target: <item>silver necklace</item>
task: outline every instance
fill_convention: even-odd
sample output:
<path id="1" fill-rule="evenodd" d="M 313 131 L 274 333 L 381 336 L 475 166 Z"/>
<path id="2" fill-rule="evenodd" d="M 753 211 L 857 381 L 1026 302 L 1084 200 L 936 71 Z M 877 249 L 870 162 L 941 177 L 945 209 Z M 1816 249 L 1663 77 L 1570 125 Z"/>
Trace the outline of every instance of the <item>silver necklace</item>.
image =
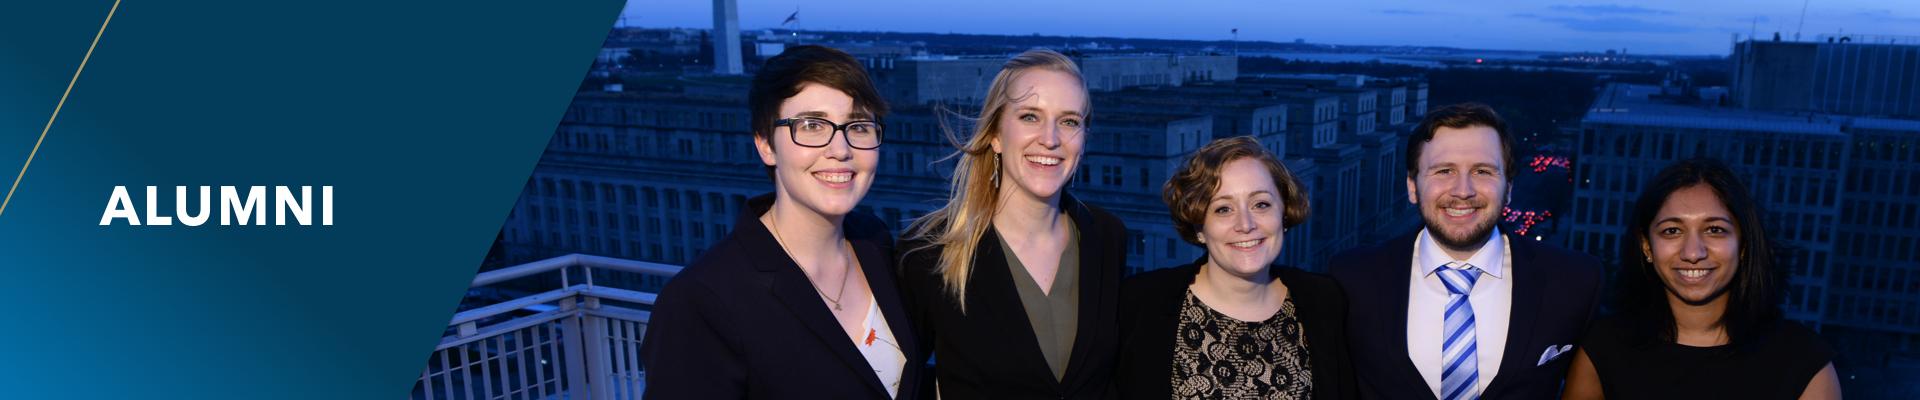
<path id="1" fill-rule="evenodd" d="M 814 288 L 819 295 L 830 303 L 835 311 L 841 311 L 842 307 L 840 299 L 844 297 L 844 292 L 850 278 L 852 262 L 851 256 L 852 250 L 849 243 L 845 249 L 845 259 L 846 271 L 843 275 L 843 280 L 835 296 L 829 297 L 818 286 L 813 276 L 802 269 L 803 275 L 807 276 L 811 287 Z M 769 225 L 777 243 L 787 254 L 792 254 L 787 248 L 777 228 L 777 218 L 770 218 Z"/>

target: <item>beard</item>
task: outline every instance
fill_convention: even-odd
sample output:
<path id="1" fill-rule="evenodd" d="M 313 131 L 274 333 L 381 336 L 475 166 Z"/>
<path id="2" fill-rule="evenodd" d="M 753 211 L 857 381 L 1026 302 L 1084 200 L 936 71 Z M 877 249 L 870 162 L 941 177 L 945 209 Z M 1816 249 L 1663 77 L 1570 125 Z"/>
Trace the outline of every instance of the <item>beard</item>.
<path id="1" fill-rule="evenodd" d="M 1483 244 L 1490 238 L 1498 218 L 1492 217 L 1487 217 L 1482 221 L 1474 224 L 1467 232 L 1457 235 L 1447 230 L 1439 221 L 1442 217 L 1423 212 L 1421 216 L 1432 238 L 1438 243 L 1450 249 L 1470 249 L 1477 248 Z"/>

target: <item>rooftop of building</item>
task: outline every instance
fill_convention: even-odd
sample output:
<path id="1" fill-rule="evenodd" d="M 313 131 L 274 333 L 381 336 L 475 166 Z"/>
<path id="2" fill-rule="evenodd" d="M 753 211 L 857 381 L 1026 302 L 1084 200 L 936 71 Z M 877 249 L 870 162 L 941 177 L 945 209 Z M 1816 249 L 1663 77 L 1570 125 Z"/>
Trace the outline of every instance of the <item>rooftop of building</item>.
<path id="1" fill-rule="evenodd" d="M 1094 96 L 1097 101 L 1113 101 L 1127 103 L 1163 105 L 1181 105 L 1195 107 L 1240 109 L 1250 110 L 1256 108 L 1280 105 L 1284 103 L 1258 97 L 1250 97 L 1245 93 L 1229 90 L 1202 89 L 1198 87 L 1155 87 L 1151 88 L 1130 88 L 1117 91 L 1098 93 Z"/>
<path id="2" fill-rule="evenodd" d="M 1897 119 L 1868 117 L 1860 117 L 1852 119 L 1852 127 L 1857 128 L 1896 131 L 1912 131 L 1920 134 L 1920 120 Z"/>
<path id="3" fill-rule="evenodd" d="M 1751 110 L 1717 105 L 1717 100 L 1682 94 L 1686 91 L 1652 85 L 1614 83 L 1603 89 L 1589 109 L 1582 122 L 1590 123 L 1772 132 L 1831 135 L 1842 135 L 1842 121 L 1825 115 L 1783 113 Z M 1701 92 L 1716 93 L 1716 90 L 1708 89 Z"/>
<path id="4" fill-rule="evenodd" d="M 1765 37 L 1760 37 L 1756 40 L 1743 40 L 1738 43 L 1751 43 L 1763 46 L 1823 45 L 1883 46 L 1902 46 L 1907 47 L 1920 46 L 1920 36 L 1912 35 L 1860 34 L 1819 34 L 1812 37 L 1808 40 L 1795 40 L 1790 36 L 1783 37 L 1771 40 Z"/>
<path id="5" fill-rule="evenodd" d="M 1205 116 L 1187 113 L 1175 113 L 1153 112 L 1145 110 L 1129 108 L 1124 108 L 1115 112 L 1104 112 L 1099 108 L 1095 108 L 1091 123 L 1097 126 L 1114 122 L 1124 122 L 1132 124 L 1161 125 Z"/>

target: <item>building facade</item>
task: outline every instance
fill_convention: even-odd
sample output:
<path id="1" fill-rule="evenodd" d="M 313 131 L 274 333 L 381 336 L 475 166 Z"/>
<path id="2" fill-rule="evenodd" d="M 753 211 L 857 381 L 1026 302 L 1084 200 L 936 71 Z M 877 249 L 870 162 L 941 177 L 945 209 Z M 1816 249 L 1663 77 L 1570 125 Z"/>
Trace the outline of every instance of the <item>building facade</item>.
<path id="1" fill-rule="evenodd" d="M 1746 41 L 1735 44 L 1733 51 L 1734 68 L 1732 99 L 1734 104 L 1751 109 L 1827 113 L 1866 116 L 1920 117 L 1920 37 L 1864 35 L 1833 35 L 1813 42 L 1775 41 Z"/>

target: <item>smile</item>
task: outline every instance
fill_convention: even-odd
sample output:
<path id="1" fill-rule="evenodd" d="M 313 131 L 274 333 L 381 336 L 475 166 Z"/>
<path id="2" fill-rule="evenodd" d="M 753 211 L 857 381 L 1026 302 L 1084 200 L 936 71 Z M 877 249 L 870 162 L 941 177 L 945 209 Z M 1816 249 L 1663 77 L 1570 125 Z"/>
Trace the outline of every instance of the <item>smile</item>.
<path id="1" fill-rule="evenodd" d="M 854 173 L 850 171 L 824 171 L 811 173 L 815 178 L 828 183 L 837 184 L 849 182 L 853 178 Z"/>
<path id="2" fill-rule="evenodd" d="M 1712 273 L 1713 269 L 1675 269 L 1675 273 L 1680 277 L 1683 282 L 1692 283 L 1697 283 L 1702 282 Z"/>
<path id="3" fill-rule="evenodd" d="M 1242 249 L 1250 249 L 1263 243 L 1266 238 L 1262 238 L 1245 241 L 1228 243 L 1228 245 L 1234 247 Z"/>
<path id="4" fill-rule="evenodd" d="M 1036 156 L 1030 155 L 1025 157 L 1024 157 L 1026 161 L 1043 166 L 1055 166 L 1063 162 L 1063 158 L 1044 156 Z"/>

